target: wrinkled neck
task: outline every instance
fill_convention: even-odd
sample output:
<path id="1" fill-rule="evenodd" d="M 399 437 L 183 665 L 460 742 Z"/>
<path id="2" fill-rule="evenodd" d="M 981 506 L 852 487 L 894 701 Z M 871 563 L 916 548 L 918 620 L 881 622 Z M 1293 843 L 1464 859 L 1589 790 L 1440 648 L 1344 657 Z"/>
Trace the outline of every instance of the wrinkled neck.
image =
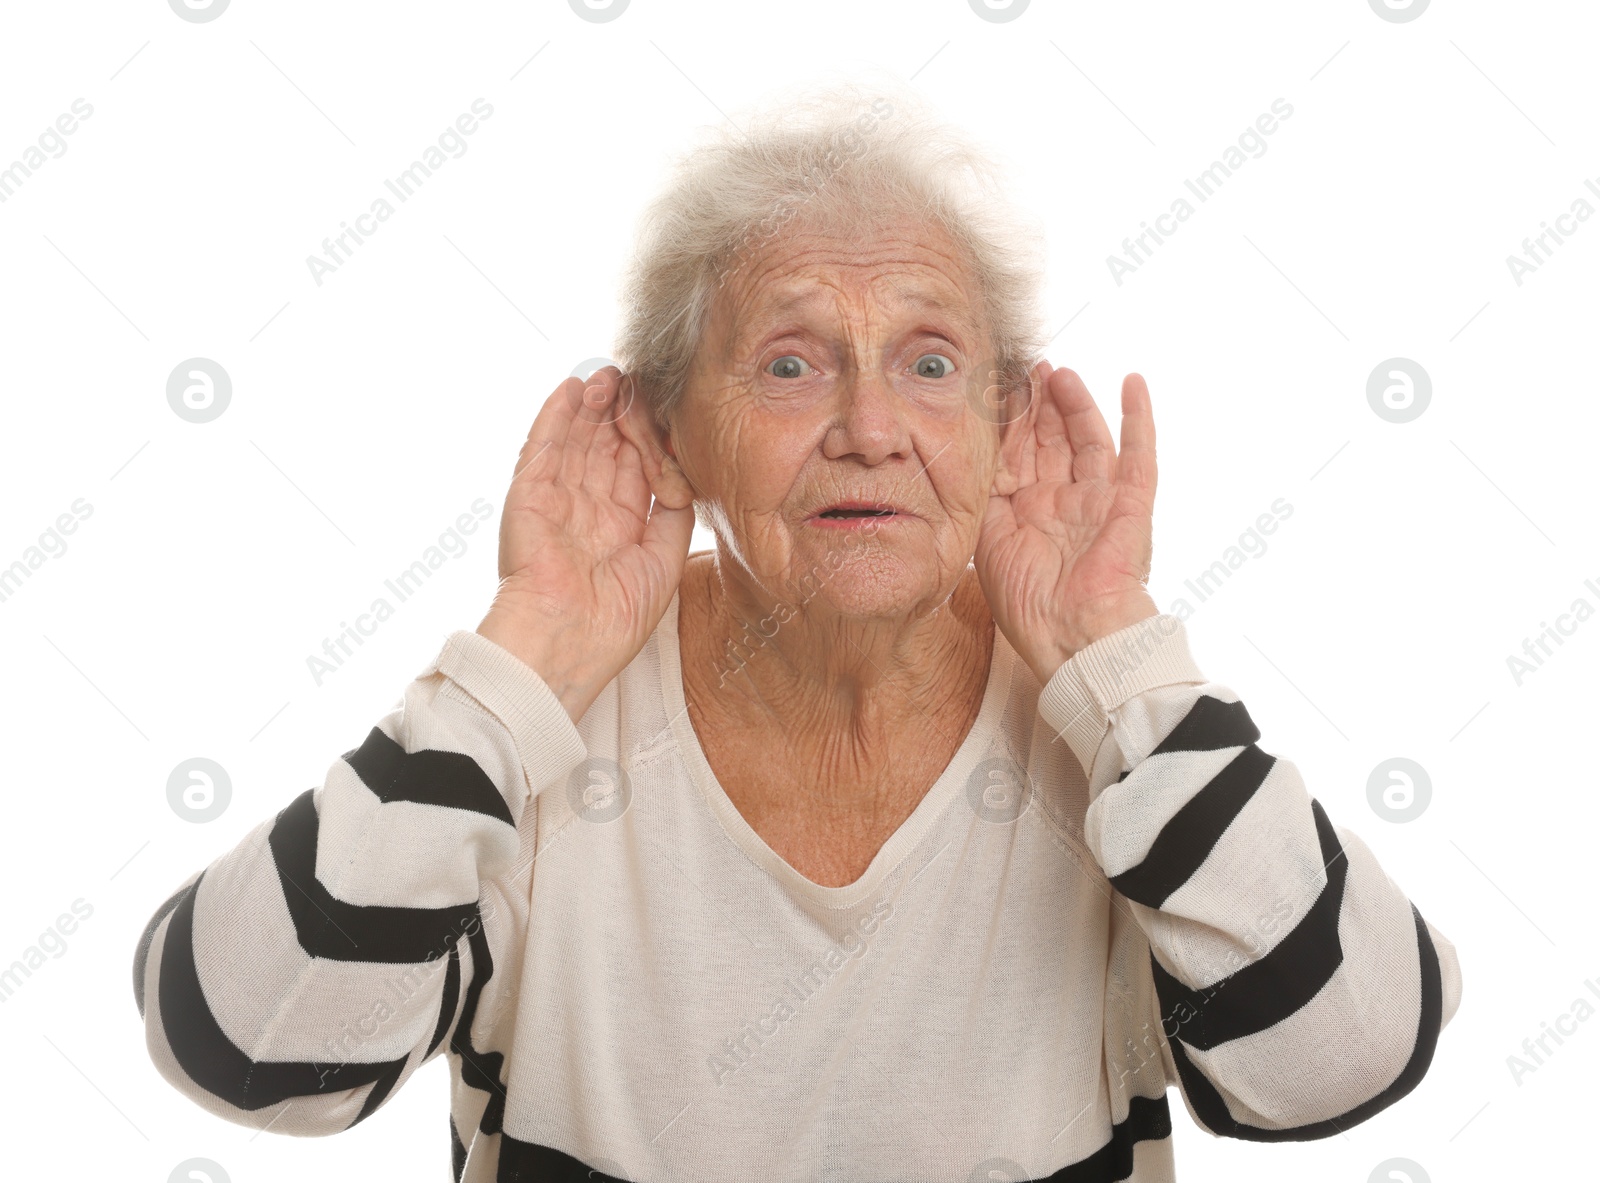
<path id="1" fill-rule="evenodd" d="M 692 561 L 681 588 L 679 616 L 685 678 L 698 708 L 708 717 L 754 728 L 766 722 L 783 728 L 792 736 L 848 737 L 862 748 L 884 750 L 891 741 L 933 732 L 963 734 L 982 700 L 995 641 L 995 625 L 973 568 L 967 567 L 948 596 L 918 611 L 890 617 L 855 617 L 839 614 L 822 596 L 780 600 L 727 575 L 727 568 L 715 559 Z"/>

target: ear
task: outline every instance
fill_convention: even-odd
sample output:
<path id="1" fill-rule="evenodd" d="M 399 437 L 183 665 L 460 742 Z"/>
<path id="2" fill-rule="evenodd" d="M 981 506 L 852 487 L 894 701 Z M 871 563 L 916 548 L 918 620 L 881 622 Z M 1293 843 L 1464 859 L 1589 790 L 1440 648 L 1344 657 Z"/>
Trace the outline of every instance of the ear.
<path id="1" fill-rule="evenodd" d="M 990 495 L 1011 496 L 1020 486 L 1025 457 L 1024 449 L 1033 436 L 1039 402 L 1045 393 L 1045 384 L 1051 372 L 1048 362 L 1042 360 L 1009 389 L 999 425 L 1000 443 Z"/>
<path id="2" fill-rule="evenodd" d="M 668 508 L 679 509 L 692 505 L 694 497 L 693 486 L 677 461 L 669 432 L 657 423 L 633 375 L 624 375 L 618 397 L 624 409 L 616 424 L 625 439 L 635 447 L 641 458 L 645 475 L 655 498 Z"/>

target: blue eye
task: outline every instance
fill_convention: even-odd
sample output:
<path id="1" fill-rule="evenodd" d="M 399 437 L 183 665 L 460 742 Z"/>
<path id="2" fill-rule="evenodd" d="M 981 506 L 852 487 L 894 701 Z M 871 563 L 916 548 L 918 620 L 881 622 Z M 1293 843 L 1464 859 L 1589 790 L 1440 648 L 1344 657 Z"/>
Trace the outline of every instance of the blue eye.
<path id="1" fill-rule="evenodd" d="M 936 379 L 946 377 L 955 370 L 955 363 L 946 356 L 934 353 L 930 353 L 919 358 L 914 367 L 917 376 Z"/>
<path id="2" fill-rule="evenodd" d="M 810 371 L 809 365 L 796 355 L 785 355 L 774 360 L 767 368 L 767 372 L 781 378 L 794 378 L 803 376 Z"/>

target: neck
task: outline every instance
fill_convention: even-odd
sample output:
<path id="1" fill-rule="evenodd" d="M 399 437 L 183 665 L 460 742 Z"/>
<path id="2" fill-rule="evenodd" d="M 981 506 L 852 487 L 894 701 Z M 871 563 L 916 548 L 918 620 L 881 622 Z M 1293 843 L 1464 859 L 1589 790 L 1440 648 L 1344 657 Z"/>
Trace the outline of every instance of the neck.
<path id="1" fill-rule="evenodd" d="M 851 618 L 828 610 L 815 599 L 804 604 L 782 601 L 727 575 L 730 567 L 718 556 L 689 563 L 680 600 L 680 638 L 689 642 L 684 651 L 685 675 L 705 716 L 750 725 L 779 726 L 793 743 L 812 736 L 836 744 L 840 736 L 866 751 L 900 750 L 916 736 L 939 745 L 938 734 L 953 732 L 957 744 L 975 716 L 987 684 L 995 630 L 987 602 L 970 565 L 946 599 L 925 609 L 889 618 Z"/>

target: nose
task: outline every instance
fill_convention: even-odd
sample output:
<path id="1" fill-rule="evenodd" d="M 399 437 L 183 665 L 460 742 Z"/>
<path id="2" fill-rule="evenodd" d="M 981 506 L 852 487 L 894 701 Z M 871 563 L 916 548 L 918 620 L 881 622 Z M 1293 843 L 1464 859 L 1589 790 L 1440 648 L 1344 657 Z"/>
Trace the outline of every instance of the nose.
<path id="1" fill-rule="evenodd" d="M 841 376 L 836 393 L 837 403 L 833 421 L 824 439 L 823 451 L 830 460 L 856 456 L 866 465 L 875 466 L 892 457 L 909 458 L 913 449 L 906 420 L 907 406 L 879 365 L 857 361 Z"/>

